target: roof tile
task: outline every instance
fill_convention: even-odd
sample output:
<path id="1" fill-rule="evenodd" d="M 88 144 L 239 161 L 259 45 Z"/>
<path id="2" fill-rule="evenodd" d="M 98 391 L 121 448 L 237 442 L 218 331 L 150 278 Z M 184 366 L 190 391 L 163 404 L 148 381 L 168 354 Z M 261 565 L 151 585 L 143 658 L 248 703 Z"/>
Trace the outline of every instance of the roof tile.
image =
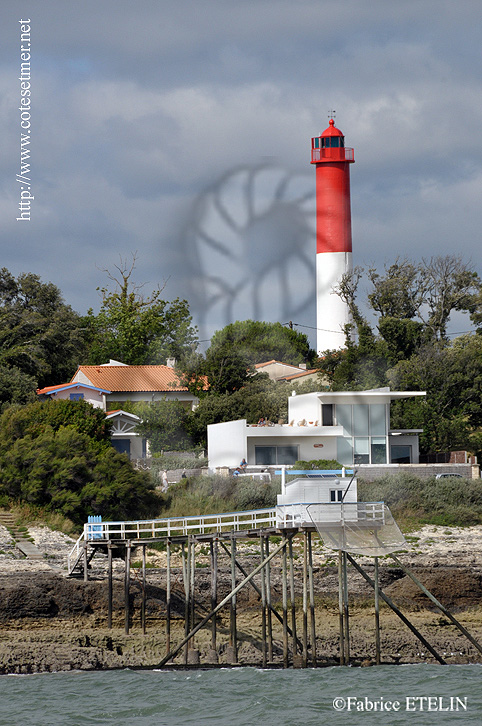
<path id="1" fill-rule="evenodd" d="M 163 365 L 141 365 L 101 366 L 96 365 L 92 366 L 80 366 L 72 381 L 81 371 L 93 385 L 102 388 L 106 388 L 113 392 L 137 391 L 141 392 L 150 391 L 188 391 L 186 387 L 181 386 L 173 368 Z"/>

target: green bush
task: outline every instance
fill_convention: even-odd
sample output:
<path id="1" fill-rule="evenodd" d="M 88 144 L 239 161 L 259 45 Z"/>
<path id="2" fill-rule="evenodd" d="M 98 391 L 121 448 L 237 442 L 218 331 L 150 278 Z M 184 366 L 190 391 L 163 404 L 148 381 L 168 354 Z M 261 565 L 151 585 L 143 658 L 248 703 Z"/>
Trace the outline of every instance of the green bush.
<path id="1" fill-rule="evenodd" d="M 208 459 L 204 457 L 192 456 L 179 452 L 171 454 L 155 455 L 152 460 L 152 469 L 156 471 L 182 469 L 200 469 L 208 465 Z"/>
<path id="2" fill-rule="evenodd" d="M 327 470 L 341 470 L 342 466 L 337 460 L 331 460 L 320 459 L 316 460 L 312 460 L 308 461 L 302 460 L 296 461 L 293 467 L 296 470 L 308 470 L 312 469 Z"/>
<path id="3" fill-rule="evenodd" d="M 18 410 L 8 409 L 0 418 L 0 466 L 2 473 L 0 484 L 0 497 L 19 503 L 25 503 L 58 513 L 78 524 L 85 522 L 89 514 L 100 514 L 105 519 L 133 519 L 156 516 L 159 509 L 159 501 L 148 473 L 134 470 L 126 456 L 118 453 L 110 446 L 104 413 L 100 419 L 93 407 L 80 401 L 42 402 Z"/>
<path id="4" fill-rule="evenodd" d="M 390 508 L 395 518 L 416 521 L 421 523 L 454 526 L 474 525 L 482 523 L 482 480 L 454 478 L 437 479 L 432 477 L 423 480 L 406 472 L 394 475 L 387 475 L 372 482 L 367 482 L 362 479 L 358 479 L 358 498 L 362 501 L 384 501 Z"/>
<path id="5" fill-rule="evenodd" d="M 275 506 L 276 502 L 276 494 L 280 492 L 280 485 L 278 480 L 270 482 L 263 482 L 246 477 L 239 478 L 216 475 L 203 476 L 187 478 L 169 488 L 167 495 L 168 503 L 162 516 L 185 516 L 247 510 Z"/>

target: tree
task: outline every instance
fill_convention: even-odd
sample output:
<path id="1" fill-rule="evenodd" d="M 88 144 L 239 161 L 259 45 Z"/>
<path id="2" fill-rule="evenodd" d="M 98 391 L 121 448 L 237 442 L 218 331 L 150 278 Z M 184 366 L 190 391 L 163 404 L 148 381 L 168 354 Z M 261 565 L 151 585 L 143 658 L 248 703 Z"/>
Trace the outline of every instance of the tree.
<path id="1" fill-rule="evenodd" d="M 197 331 L 192 322 L 187 301 L 177 298 L 171 302 L 162 299 L 163 288 L 159 287 L 151 294 L 146 296 L 141 293 L 142 286 L 135 285 L 131 279 L 135 268 L 136 256 L 134 254 L 130 266 L 125 259 L 115 266 L 116 274 L 105 270 L 110 281 L 114 283 L 114 289 L 110 290 L 106 287 L 100 289 L 102 303 L 98 316 L 90 309 L 84 321 L 88 332 L 88 361 L 93 364 L 113 358 L 129 365 L 165 364 L 168 358 L 178 359 L 189 353 L 197 344 Z"/>
<path id="2" fill-rule="evenodd" d="M 77 365 L 84 343 L 81 319 L 63 300 L 59 289 L 51 283 L 43 283 L 38 276 L 30 273 L 22 274 L 15 278 L 5 267 L 0 272 L 0 366 L 13 371 L 19 384 L 19 370 L 23 375 L 19 402 L 25 399 L 25 387 L 28 377 L 42 387 L 70 378 Z M 15 401 L 15 393 L 19 392 L 18 387 L 13 387 L 11 401 Z"/>
<path id="3" fill-rule="evenodd" d="M 379 315 L 378 325 L 381 335 L 380 324 L 388 318 L 399 320 L 412 320 L 419 323 L 425 341 L 432 340 L 445 340 L 447 336 L 447 326 L 451 313 L 455 311 L 474 312 L 482 285 L 480 278 L 460 257 L 448 255 L 424 259 L 417 265 L 398 258 L 395 263 L 385 268 L 383 275 L 371 267 L 366 274 L 373 288 L 368 294 L 368 302 L 373 311 Z M 348 305 L 356 326 L 368 324 L 366 319 L 361 313 L 356 301 L 360 282 L 366 272 L 360 267 L 356 267 L 353 271 L 343 276 L 338 287 L 337 292 Z"/>
<path id="4" fill-rule="evenodd" d="M 16 367 L 0 366 L 0 412 L 13 403 L 20 404 L 33 403 L 37 397 L 35 391 L 37 385 L 36 380 Z"/>
<path id="5" fill-rule="evenodd" d="M 45 401 L 36 400 L 33 404 L 22 407 L 15 406 L 6 410 L 0 420 L 0 434 L 2 446 L 8 446 L 18 439 L 31 435 L 36 435 L 47 428 L 55 432 L 64 427 L 70 426 L 80 433 L 85 434 L 102 448 L 109 447 L 112 423 L 107 420 L 103 410 L 95 407 L 83 400 L 73 401 L 69 400 Z"/>
<path id="6" fill-rule="evenodd" d="M 392 426 L 402 428 L 424 428 L 420 443 L 422 453 L 446 451 L 452 448 L 471 448 L 475 446 L 474 429 L 481 425 L 482 355 L 481 336 L 464 336 L 451 343 L 447 335 L 447 327 L 452 311 L 467 311 L 476 323 L 482 291 L 480 278 L 457 256 L 446 256 L 424 260 L 418 265 L 399 259 L 380 273 L 373 269 L 367 270 L 371 288 L 368 294 L 368 303 L 377 316 L 376 328 L 369 323 L 358 304 L 358 291 L 365 271 L 359 267 L 342 279 L 337 292 L 349 306 L 355 324 L 346 330 L 346 349 L 341 351 L 327 351 L 320 360 L 320 368 L 330 380 L 330 387 L 335 390 L 370 388 L 389 385 L 394 390 L 427 390 L 427 398 L 402 401 L 392 404 Z M 357 333 L 357 342 L 352 339 L 353 327 Z"/>
<path id="7" fill-rule="evenodd" d="M 186 424 L 188 416 L 187 409 L 178 401 L 157 401 L 152 403 L 146 403 L 138 406 L 136 411 L 143 421 L 137 427 L 137 432 L 148 439 L 151 451 L 156 454 L 164 450 L 185 450 L 191 448 L 191 440 L 186 430 Z"/>
<path id="8" fill-rule="evenodd" d="M 233 340 L 227 338 L 221 344 L 214 346 L 210 346 L 206 353 L 204 368 L 208 384 L 208 390 L 210 394 L 231 393 L 238 390 L 244 386 L 249 376 L 254 375 L 254 369 L 245 354 L 237 349 Z"/>
<path id="9" fill-rule="evenodd" d="M 316 357 L 316 352 L 310 348 L 309 341 L 306 335 L 283 325 L 276 323 L 247 320 L 230 324 L 214 334 L 211 340 L 210 350 L 225 347 L 226 344 L 234 346 L 239 354 L 245 358 L 252 365 L 274 359 L 289 364 L 297 365 L 306 362 L 311 365 Z"/>
<path id="10" fill-rule="evenodd" d="M 125 455 L 116 453 L 108 441 L 109 428 L 103 412 L 81 401 L 46 401 L 19 408 L 9 407 L 0 418 L 0 467 L 2 471 L 0 494 L 12 500 L 27 502 L 63 514 L 79 525 L 86 521 L 88 514 L 100 514 L 107 519 L 138 518 L 157 514 L 159 501 L 154 491 L 154 486 L 146 472 L 135 471 Z"/>

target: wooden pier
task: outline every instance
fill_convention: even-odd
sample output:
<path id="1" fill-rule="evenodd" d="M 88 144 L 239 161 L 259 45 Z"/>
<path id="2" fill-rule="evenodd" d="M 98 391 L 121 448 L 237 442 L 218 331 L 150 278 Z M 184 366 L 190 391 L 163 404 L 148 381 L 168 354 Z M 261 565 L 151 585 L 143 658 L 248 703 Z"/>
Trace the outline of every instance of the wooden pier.
<path id="1" fill-rule="evenodd" d="M 252 587 L 259 597 L 259 624 L 262 667 L 316 667 L 326 660 L 323 653 L 316 651 L 321 647 L 316 635 L 313 553 L 313 537 L 319 535 L 313 522 L 299 521 L 294 527 L 292 514 L 288 507 L 241 512 L 130 522 L 88 522 L 69 556 L 69 573 L 82 575 L 88 581 L 90 560 L 99 552 L 107 556 L 108 627 L 112 628 L 113 588 L 113 559 L 120 556 L 124 562 L 124 591 L 125 633 L 129 633 L 131 614 L 129 610 L 129 591 L 131 580 L 131 555 L 134 548 L 140 548 L 142 555 L 141 593 L 141 629 L 146 633 L 146 550 L 154 543 L 162 543 L 166 553 L 165 584 L 166 600 L 165 623 L 165 653 L 159 660 L 158 667 L 170 665 L 182 653 L 182 666 L 217 665 L 219 658 L 219 612 L 225 608 L 229 611 L 229 643 L 226 648 L 226 662 L 235 665 L 238 661 L 237 595 L 243 588 Z M 350 650 L 350 622 L 347 569 L 348 564 L 362 576 L 374 591 L 375 664 L 381 663 L 380 630 L 380 600 L 387 604 L 419 640 L 437 662 L 444 664 L 444 660 L 410 621 L 380 588 L 378 578 L 378 557 L 373 557 L 374 573 L 373 579 L 348 550 L 339 549 L 338 555 L 339 642 L 338 659 L 339 665 L 351 665 L 353 661 Z M 172 606 L 173 578 L 172 558 L 173 548 L 181 552 L 184 610 L 184 636 L 174 639 Z M 210 607 L 201 611 L 195 597 L 196 557 L 200 547 L 209 549 Z M 451 614 L 392 553 L 396 565 L 404 570 L 433 603 L 464 635 L 482 655 L 482 647 Z M 256 563 L 248 571 L 238 557 L 238 544 L 247 540 L 258 543 Z M 220 558 L 230 567 L 230 590 L 227 595 L 218 599 Z M 295 556 L 293 546 L 295 539 L 301 548 L 302 598 L 295 596 Z M 210 630 L 210 647 L 203 660 L 196 646 L 196 634 L 203 628 Z M 281 607 L 274 607 L 272 575 L 275 560 L 281 576 Z M 274 620 L 279 623 L 282 635 L 282 661 L 274 658 Z M 362 504 L 366 511 L 377 511 L 375 505 Z M 331 522 L 329 532 L 337 526 Z"/>

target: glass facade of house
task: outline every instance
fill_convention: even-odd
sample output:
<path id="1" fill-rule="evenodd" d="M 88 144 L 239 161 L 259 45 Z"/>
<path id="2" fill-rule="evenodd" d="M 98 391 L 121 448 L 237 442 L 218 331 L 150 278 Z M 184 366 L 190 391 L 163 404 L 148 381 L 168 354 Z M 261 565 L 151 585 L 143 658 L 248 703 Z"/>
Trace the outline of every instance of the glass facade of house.
<path id="1" fill-rule="evenodd" d="M 335 409 L 336 423 L 343 427 L 343 436 L 337 438 L 337 460 L 343 465 L 362 464 L 384 464 L 388 462 L 388 455 L 387 448 L 389 421 L 389 407 L 385 404 L 336 404 Z"/>

